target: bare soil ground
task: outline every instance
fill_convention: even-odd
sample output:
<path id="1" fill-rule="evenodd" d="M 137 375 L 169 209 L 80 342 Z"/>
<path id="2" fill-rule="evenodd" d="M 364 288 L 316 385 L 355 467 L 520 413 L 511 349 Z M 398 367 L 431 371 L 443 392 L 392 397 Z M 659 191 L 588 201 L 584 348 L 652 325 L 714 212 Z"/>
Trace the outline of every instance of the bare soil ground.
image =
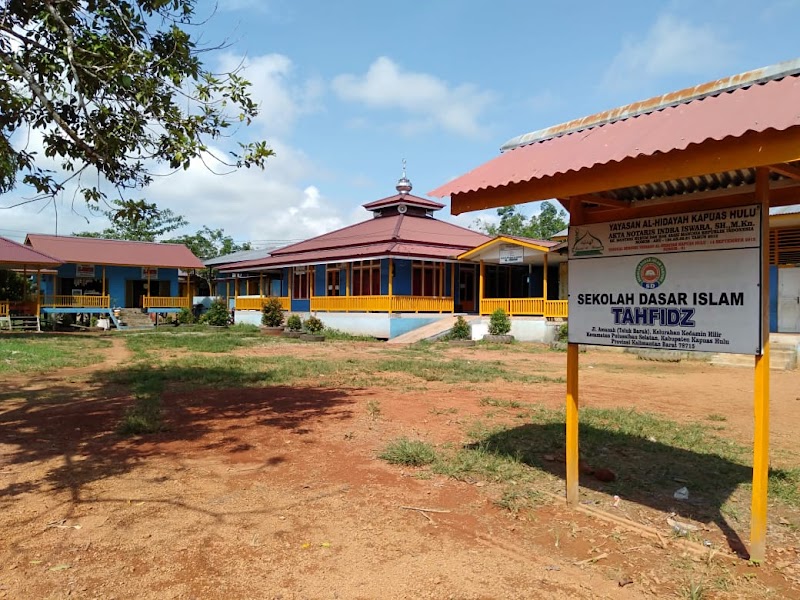
<path id="1" fill-rule="evenodd" d="M 129 390 L 92 378 L 92 373 L 115 368 L 131 358 L 120 337 L 98 365 L 49 375 L 5 377 L 0 388 L 0 598 L 640 598 L 800 598 L 800 513 L 784 506 L 770 512 L 768 563 L 757 568 L 741 558 L 736 539 L 748 539 L 749 508 L 743 505 L 701 523 L 695 544 L 675 537 L 666 523 L 672 500 L 652 500 L 636 493 L 636 481 L 627 482 L 618 502 L 599 481 L 587 476 L 582 481 L 585 510 L 568 509 L 558 497 L 563 491 L 561 459 L 553 456 L 553 481 L 543 481 L 543 497 L 535 508 L 514 512 L 498 506 L 499 484 L 489 481 L 449 478 L 419 469 L 390 465 L 376 457 L 388 441 L 405 436 L 444 446 L 464 444 L 466 427 L 477 419 L 494 424 L 520 422 L 511 406 L 521 402 L 556 408 L 563 406 L 564 383 L 519 384 L 500 381 L 473 383 L 423 382 L 409 374 L 390 385 L 353 387 L 322 375 L 296 386 L 170 391 L 163 398 L 167 428 L 162 433 L 126 438 L 115 432 L 121 416 L 134 401 Z M 719 434 L 746 445 L 752 442 L 752 372 L 746 369 L 715 368 L 704 362 L 655 363 L 617 352 L 590 351 L 581 355 L 581 406 L 639 408 L 683 423 L 704 422 L 720 414 Z M 772 465 L 795 467 L 800 464 L 797 431 L 800 424 L 800 371 L 772 373 Z M 522 373 L 560 377 L 566 372 L 564 353 L 441 347 L 448 357 L 474 361 L 500 361 Z M 273 344 L 233 350 L 245 356 L 368 359 L 387 352 L 380 343 L 337 342 L 321 344 Z"/>

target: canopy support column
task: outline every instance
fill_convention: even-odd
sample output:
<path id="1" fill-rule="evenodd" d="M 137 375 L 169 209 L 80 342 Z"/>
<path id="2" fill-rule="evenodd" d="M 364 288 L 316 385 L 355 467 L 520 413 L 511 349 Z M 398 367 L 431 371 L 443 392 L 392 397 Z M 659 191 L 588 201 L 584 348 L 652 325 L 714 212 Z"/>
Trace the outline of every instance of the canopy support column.
<path id="1" fill-rule="evenodd" d="M 547 254 L 543 254 L 543 298 L 546 303 L 548 296 L 548 258 Z"/>
<path id="2" fill-rule="evenodd" d="M 769 455 L 769 254 L 768 250 L 769 238 L 769 170 L 763 167 L 756 170 L 756 199 L 761 207 L 761 257 L 760 282 L 761 304 L 761 354 L 755 356 L 754 409 L 754 448 L 751 508 L 750 559 L 755 562 L 764 562 L 766 547 L 768 485 Z"/>
<path id="3" fill-rule="evenodd" d="M 393 282 L 394 270 L 393 260 L 390 256 L 388 263 L 388 290 L 389 304 L 388 313 L 391 314 L 392 312 Z"/>
<path id="4" fill-rule="evenodd" d="M 479 295 L 478 314 L 481 315 L 483 314 L 483 305 L 482 307 L 484 296 L 485 270 L 485 264 L 483 260 L 480 261 L 479 282 Z"/>

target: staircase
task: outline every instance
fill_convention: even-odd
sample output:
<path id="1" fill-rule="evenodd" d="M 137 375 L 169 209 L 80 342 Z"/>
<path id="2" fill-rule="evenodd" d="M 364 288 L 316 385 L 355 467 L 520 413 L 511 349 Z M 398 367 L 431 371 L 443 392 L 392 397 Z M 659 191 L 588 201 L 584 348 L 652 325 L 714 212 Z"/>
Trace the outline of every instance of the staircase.
<path id="1" fill-rule="evenodd" d="M 15 316 L 11 315 L 8 319 L 9 330 L 13 331 L 17 331 L 40 332 L 41 330 L 40 320 L 38 316 Z"/>
<path id="2" fill-rule="evenodd" d="M 770 347 L 770 355 L 769 357 L 771 370 L 791 370 L 797 368 L 797 346 L 794 344 L 775 342 L 771 342 Z M 754 357 L 749 355 L 727 354 L 715 354 L 711 360 L 711 364 L 715 366 L 730 367 L 744 367 L 753 368 L 754 364 Z"/>
<path id="3" fill-rule="evenodd" d="M 118 318 L 114 321 L 118 328 L 123 329 L 149 329 L 154 327 L 154 323 L 151 319 L 150 314 L 141 312 L 141 309 L 122 309 Z"/>

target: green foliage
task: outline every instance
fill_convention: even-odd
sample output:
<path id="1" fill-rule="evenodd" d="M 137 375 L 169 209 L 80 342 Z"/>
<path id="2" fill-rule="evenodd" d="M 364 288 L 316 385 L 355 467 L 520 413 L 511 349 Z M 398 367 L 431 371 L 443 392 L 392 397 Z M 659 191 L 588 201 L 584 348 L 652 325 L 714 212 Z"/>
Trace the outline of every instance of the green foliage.
<path id="1" fill-rule="evenodd" d="M 277 298 L 271 297 L 265 303 L 262 308 L 261 324 L 267 327 L 280 327 L 284 321 L 284 314 L 281 301 Z"/>
<path id="2" fill-rule="evenodd" d="M 52 371 L 64 367 L 80 367 L 89 365 L 102 360 L 103 352 L 112 346 L 110 340 L 93 337 L 77 337 L 41 333 L 33 335 L 0 336 L 0 374 L 40 373 Z"/>
<path id="3" fill-rule="evenodd" d="M 455 323 L 450 331 L 450 339 L 459 340 L 471 340 L 471 327 L 462 316 L 459 315 Z"/>
<path id="4" fill-rule="evenodd" d="M 561 324 L 558 330 L 556 335 L 557 341 L 562 342 L 568 342 L 568 323 L 564 322 L 566 323 Z"/>
<path id="5" fill-rule="evenodd" d="M 393 464 L 399 464 L 411 466 L 421 466 L 433 463 L 436 459 L 436 452 L 434 448 L 431 444 L 418 440 L 410 440 L 407 438 L 403 437 L 389 443 L 379 455 L 379 458 Z"/>
<path id="6" fill-rule="evenodd" d="M 200 317 L 200 322 L 208 325 L 217 326 L 225 326 L 229 324 L 230 314 L 224 300 L 218 299 L 212 302 L 208 310 Z"/>
<path id="7" fill-rule="evenodd" d="M 128 213 L 124 202 L 120 200 L 114 200 L 111 204 L 117 207 L 110 210 L 98 211 L 108 218 L 111 225 L 100 232 L 80 232 L 73 234 L 79 237 L 84 237 L 134 241 L 153 242 L 165 234 L 188 225 L 188 221 L 183 216 L 177 215 L 169 209 L 158 209 L 155 204 L 143 203 L 140 210 Z M 96 207 L 91 209 L 97 211 Z"/>
<path id="8" fill-rule="evenodd" d="M 481 220 L 474 221 L 473 226 L 489 235 L 495 236 L 504 234 L 543 240 L 547 240 L 567 226 L 567 213 L 550 202 L 545 201 L 541 203 L 539 215 L 533 215 L 529 218 L 519 212 L 515 205 L 498 208 L 496 214 L 501 218 L 498 225 Z"/>
<path id="9" fill-rule="evenodd" d="M 230 254 L 241 251 L 252 249 L 251 244 L 247 242 L 240 244 L 235 242 L 231 236 L 225 234 L 223 229 L 212 229 L 206 226 L 204 226 L 194 234 L 190 235 L 183 235 L 175 238 L 164 240 L 167 243 L 178 243 L 186 245 L 196 256 L 202 259 L 209 259 Z"/>
<path id="10" fill-rule="evenodd" d="M 163 429 L 161 400 L 161 394 L 163 390 L 163 381 L 154 373 L 147 373 L 141 375 L 132 385 L 134 396 L 136 400 L 135 404 L 126 411 L 118 427 L 118 433 L 125 435 L 134 435 L 159 432 Z"/>
<path id="11" fill-rule="evenodd" d="M 498 308 L 491 314 L 488 329 L 490 335 L 507 335 L 511 329 L 511 321 L 506 312 L 502 308 Z"/>
<path id="12" fill-rule="evenodd" d="M 177 316 L 177 321 L 182 324 L 192 324 L 196 322 L 196 319 L 192 310 L 185 308 L 181 308 Z"/>
<path id="13" fill-rule="evenodd" d="M 25 299 L 26 293 L 29 289 L 29 284 L 23 276 L 13 271 L 4 269 L 0 269 L 0 299 L 4 300 L 19 301 Z"/>
<path id="14" fill-rule="evenodd" d="M 294 314 L 289 316 L 286 323 L 287 326 L 290 331 L 301 331 L 302 327 L 302 321 L 299 315 Z"/>
<path id="15" fill-rule="evenodd" d="M 236 124 L 249 125 L 259 109 L 248 93 L 250 85 L 239 72 L 211 73 L 200 60 L 213 48 L 202 47 L 193 36 L 208 30 L 203 16 L 196 16 L 196 0 L 94 0 L 90 2 L 37 0 L 14 0 L 0 3 L 0 110 L 4 127 L 0 130 L 0 193 L 13 189 L 18 177 L 42 199 L 56 197 L 70 181 L 87 202 L 97 206 L 108 197 L 100 182 L 122 198 L 130 190 L 150 185 L 155 168 L 187 169 L 193 161 L 214 159 L 208 152 L 211 141 L 233 158 L 215 160 L 231 167 L 262 167 L 272 152 L 263 141 L 248 143 L 223 140 L 232 136 Z M 18 130 L 23 137 L 32 130 L 42 138 L 43 150 L 40 155 L 12 145 L 11 140 Z M 121 213 L 135 213 L 147 206 L 144 201 L 122 200 Z M 59 160 L 63 175 L 39 162 L 44 156 Z"/>
<path id="16" fill-rule="evenodd" d="M 331 340 L 354 341 L 363 341 L 372 342 L 376 341 L 376 338 L 369 336 L 350 334 L 337 329 L 326 326 L 321 333 L 328 339 Z"/>
<path id="17" fill-rule="evenodd" d="M 303 323 L 303 329 L 311 334 L 320 334 L 323 330 L 325 326 L 323 322 L 317 317 L 312 315 L 307 318 Z"/>

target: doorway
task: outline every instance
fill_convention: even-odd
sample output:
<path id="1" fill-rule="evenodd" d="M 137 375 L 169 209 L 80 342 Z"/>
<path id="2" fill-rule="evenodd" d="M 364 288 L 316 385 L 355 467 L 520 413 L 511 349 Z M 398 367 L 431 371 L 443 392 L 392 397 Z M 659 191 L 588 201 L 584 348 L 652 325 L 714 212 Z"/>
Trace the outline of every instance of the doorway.
<path id="1" fill-rule="evenodd" d="M 461 267 L 459 270 L 459 304 L 461 312 L 470 313 L 476 312 L 475 273 L 474 267 Z"/>
<path id="2" fill-rule="evenodd" d="M 800 333 L 800 268 L 780 268 L 778 271 L 778 332 L 783 333 Z"/>

